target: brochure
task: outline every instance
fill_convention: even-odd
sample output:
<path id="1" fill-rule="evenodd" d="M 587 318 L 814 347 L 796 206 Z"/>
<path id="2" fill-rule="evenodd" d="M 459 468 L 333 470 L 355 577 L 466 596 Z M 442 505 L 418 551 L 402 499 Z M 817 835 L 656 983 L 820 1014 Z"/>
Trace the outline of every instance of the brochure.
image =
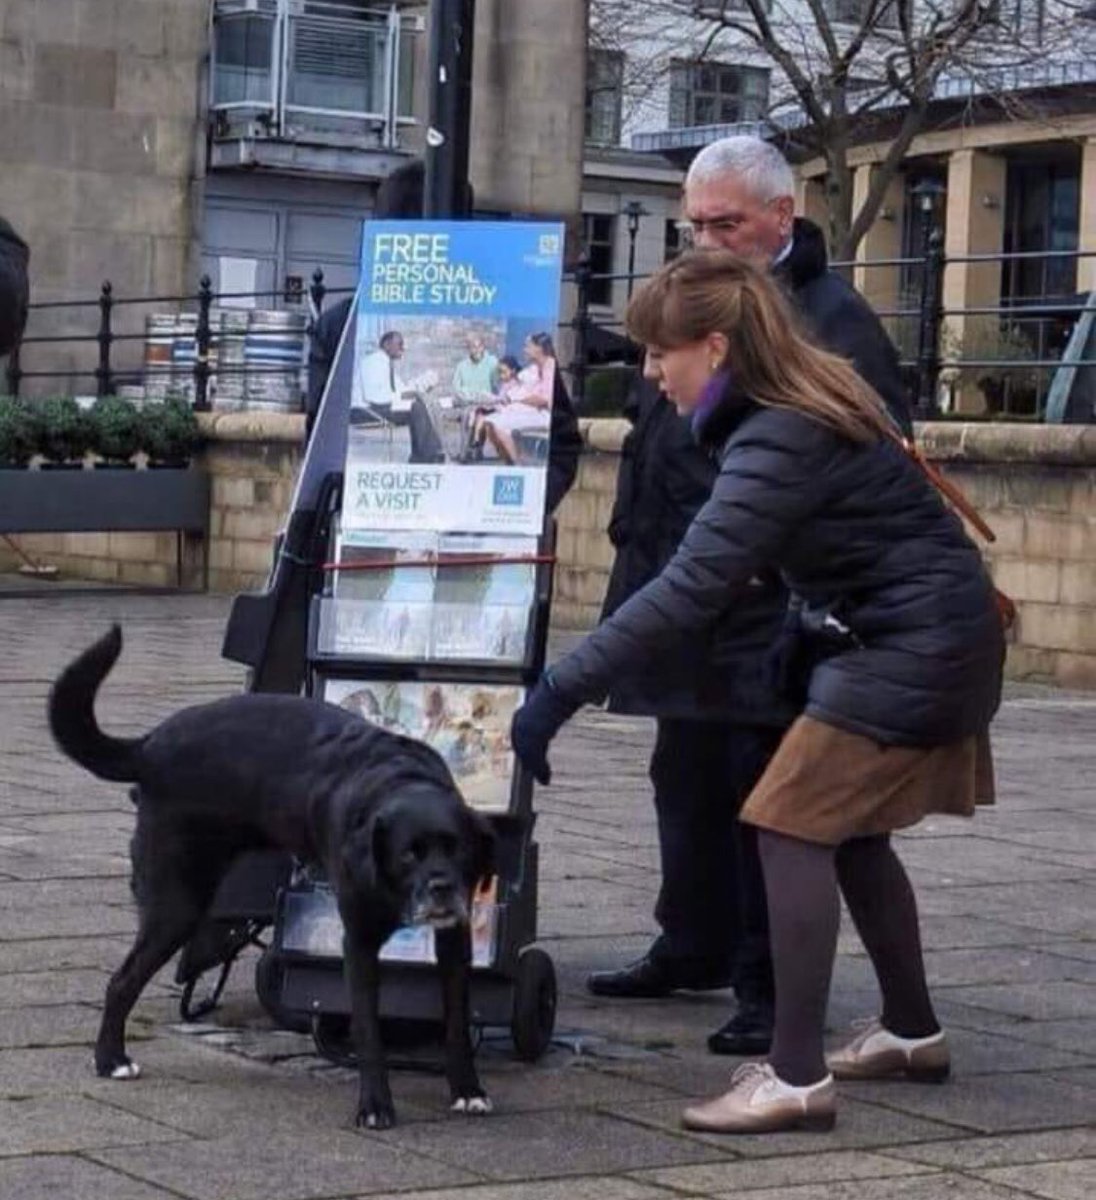
<path id="1" fill-rule="evenodd" d="M 557 362 L 554 341 L 558 320 L 564 236 L 562 225 L 518 222 L 369 222 L 364 225 L 342 521 L 344 530 L 392 530 L 539 535 L 542 530 L 551 405 Z"/>
<path id="2" fill-rule="evenodd" d="M 318 887 L 306 893 L 290 893 L 286 919 L 282 928 L 281 946 L 283 950 L 315 957 L 341 959 L 343 954 L 343 926 L 334 894 L 329 887 Z M 495 959 L 498 925 L 498 878 L 493 877 L 481 884 L 473 897 L 471 923 L 473 966 L 490 967 Z M 381 948 L 380 957 L 386 961 L 429 963 L 436 961 L 434 930 L 426 925 L 399 928 Z"/>
<path id="3" fill-rule="evenodd" d="M 420 535 L 351 530 L 336 540 L 336 561 L 345 568 L 335 572 L 332 595 L 321 606 L 319 645 L 321 653 L 367 658 L 442 661 L 477 661 L 518 664 L 524 660 L 535 587 L 535 562 L 492 562 L 488 559 L 534 559 L 537 547 L 536 539 L 464 535 Z"/>
<path id="4" fill-rule="evenodd" d="M 342 707 L 383 728 L 424 741 L 444 758 L 464 798 L 471 807 L 488 812 L 506 812 L 510 805 L 514 759 L 508 732 L 513 714 L 525 698 L 523 687 L 506 685 L 394 681 L 369 681 L 327 678 L 324 682 L 322 699 Z"/>

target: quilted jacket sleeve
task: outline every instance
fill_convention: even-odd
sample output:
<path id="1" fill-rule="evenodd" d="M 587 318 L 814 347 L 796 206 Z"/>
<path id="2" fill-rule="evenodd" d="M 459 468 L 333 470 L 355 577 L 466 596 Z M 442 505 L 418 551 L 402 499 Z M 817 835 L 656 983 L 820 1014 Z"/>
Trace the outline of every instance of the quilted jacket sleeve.
<path id="1" fill-rule="evenodd" d="M 725 613 L 736 595 L 760 569 L 779 563 L 782 545 L 826 500 L 827 465 L 842 446 L 836 437 L 796 414 L 764 410 L 748 417 L 731 439 L 709 500 L 700 510 L 675 555 L 658 577 L 645 586 L 550 670 L 553 684 L 563 697 L 576 702 L 598 702 L 618 676 L 644 671 L 674 636 L 703 629 Z"/>

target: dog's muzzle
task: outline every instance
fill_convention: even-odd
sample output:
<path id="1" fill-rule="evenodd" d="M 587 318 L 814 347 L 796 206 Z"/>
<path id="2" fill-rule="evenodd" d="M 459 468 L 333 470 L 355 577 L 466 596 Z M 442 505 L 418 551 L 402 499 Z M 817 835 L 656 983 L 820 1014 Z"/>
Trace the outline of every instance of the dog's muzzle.
<path id="1" fill-rule="evenodd" d="M 408 922 L 413 925 L 428 925 L 436 929 L 448 928 L 469 922 L 468 901 L 462 890 L 448 880 L 435 879 L 428 882 L 422 890 L 415 896 Z"/>

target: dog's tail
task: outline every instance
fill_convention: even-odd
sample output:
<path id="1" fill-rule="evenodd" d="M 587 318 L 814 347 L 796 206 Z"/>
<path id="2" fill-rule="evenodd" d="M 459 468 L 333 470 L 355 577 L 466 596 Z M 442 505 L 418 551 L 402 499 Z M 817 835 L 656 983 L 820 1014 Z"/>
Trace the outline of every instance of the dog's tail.
<path id="1" fill-rule="evenodd" d="M 51 690 L 48 706 L 49 723 L 53 736 L 63 752 L 97 777 L 116 782 L 137 782 L 139 751 L 144 739 L 119 739 L 104 734 L 97 724 L 94 713 L 94 700 L 99 687 L 120 655 L 122 644 L 121 628 L 115 624 L 107 634 L 85 651 L 63 671 Z"/>

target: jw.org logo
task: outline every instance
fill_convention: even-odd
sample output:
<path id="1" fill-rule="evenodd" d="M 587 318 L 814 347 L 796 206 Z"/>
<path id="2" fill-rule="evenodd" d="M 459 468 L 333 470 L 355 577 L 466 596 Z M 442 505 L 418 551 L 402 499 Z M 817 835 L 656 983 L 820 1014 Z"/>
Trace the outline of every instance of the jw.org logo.
<path id="1" fill-rule="evenodd" d="M 518 507 L 524 503 L 524 477 L 520 475 L 508 475 L 500 474 L 495 477 L 493 483 L 493 503 L 497 506 Z"/>
<path id="2" fill-rule="evenodd" d="M 560 251 L 560 239 L 558 235 L 554 234 L 544 234 L 539 236 L 538 245 L 538 254 L 542 257 L 555 257 L 559 255 Z"/>

